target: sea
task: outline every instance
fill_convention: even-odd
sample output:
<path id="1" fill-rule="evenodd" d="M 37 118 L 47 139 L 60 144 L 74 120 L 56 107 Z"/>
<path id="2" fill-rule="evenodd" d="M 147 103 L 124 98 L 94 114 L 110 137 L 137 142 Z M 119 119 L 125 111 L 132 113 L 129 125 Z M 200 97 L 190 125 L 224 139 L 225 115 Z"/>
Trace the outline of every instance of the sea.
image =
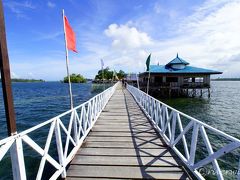
<path id="1" fill-rule="evenodd" d="M 181 98 L 159 99 L 163 102 L 191 116 L 216 128 L 239 139 L 240 139 L 240 81 L 211 81 L 211 96 L 209 99 L 206 93 L 201 99 L 200 97 L 192 98 Z M 41 82 L 37 83 L 12 83 L 12 86 L 17 126 L 17 131 L 20 132 L 36 125 L 69 110 L 70 105 L 68 91 L 68 84 L 57 82 Z M 90 83 L 86 83 L 84 84 L 72 84 L 74 104 L 76 106 L 86 101 L 110 86 L 111 85 L 98 85 Z M 35 175 L 39 164 L 39 159 L 37 153 L 32 152 L 30 147 L 24 146 L 25 150 L 25 157 L 27 172 L 28 179 L 35 179 Z M 0 88 L 0 140 L 7 137 L 7 131 L 4 107 L 2 93 L 2 88 Z M 4 159 L 0 163 L 0 179 L 12 179 L 10 158 L 8 153 Z M 232 163 L 226 164 L 227 161 L 238 161 L 236 158 L 239 152 L 240 151 L 236 151 L 234 156 L 226 158 L 220 161 L 220 165 L 226 172 L 235 168 Z M 48 132 L 48 129 L 42 129 L 35 137 L 41 138 L 46 136 Z M 212 175 L 212 171 L 206 171 L 205 175 L 207 179 L 215 179 Z M 223 144 L 220 143 L 227 143 L 219 140 L 214 145 L 215 150 Z M 209 134 L 211 142 L 215 139 L 214 135 Z M 200 154 L 197 158 L 204 158 Z M 228 180 L 233 176 L 226 176 Z M 201 147 L 198 151 L 202 151 Z"/>

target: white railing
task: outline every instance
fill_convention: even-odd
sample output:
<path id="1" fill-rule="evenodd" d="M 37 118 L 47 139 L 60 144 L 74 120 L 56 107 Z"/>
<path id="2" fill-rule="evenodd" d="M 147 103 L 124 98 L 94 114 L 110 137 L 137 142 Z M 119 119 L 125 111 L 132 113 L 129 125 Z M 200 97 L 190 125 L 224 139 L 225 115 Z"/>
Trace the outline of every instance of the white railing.
<path id="1" fill-rule="evenodd" d="M 14 179 L 19 180 L 23 180 L 27 179 L 26 172 L 25 164 L 23 155 L 24 151 L 22 144 L 23 142 L 32 148 L 36 152 L 38 153 L 41 158 L 41 160 L 37 174 L 35 178 L 39 180 L 42 178 L 45 165 L 47 160 L 56 170 L 50 179 L 57 179 L 61 174 L 64 179 L 66 176 L 66 167 L 73 158 L 77 152 L 86 137 L 98 118 L 100 114 L 114 92 L 118 83 L 117 83 L 112 87 L 111 87 L 82 104 L 62 114 L 40 124 L 22 132 L 10 137 L 0 140 L 0 163 L 3 158 L 10 149 L 11 155 L 13 173 Z M 45 128 L 49 127 L 50 126 L 48 134 L 44 148 L 43 148 L 36 142 L 31 138 L 30 139 L 30 134 L 41 128 Z M 58 160 L 55 160 L 49 153 L 49 149 L 52 141 L 54 141 L 53 135 L 55 135 L 55 141 L 57 152 Z M 70 116 L 70 120 L 68 119 L 68 123 L 64 123 L 63 119 Z M 62 137 L 66 137 L 63 141 Z M 67 126 L 63 124 L 68 124 Z"/>
<path id="2" fill-rule="evenodd" d="M 204 177 L 207 175 L 215 175 L 219 179 L 224 179 L 224 175 L 228 176 L 232 175 L 238 180 L 240 180 L 240 155 L 235 153 L 236 159 L 236 171 L 225 171 L 220 168 L 218 160 L 229 153 L 233 153 L 234 150 L 239 152 L 240 148 L 240 140 L 229 135 L 206 124 L 173 108 L 148 95 L 142 91 L 132 86 L 127 85 L 127 89 L 133 96 L 146 115 L 152 122 L 165 141 L 175 152 L 178 156 L 191 171 L 198 179 L 205 179 Z M 202 143 L 201 149 L 202 148 L 206 149 L 207 155 L 201 159 L 196 160 L 196 150 L 198 143 Z M 222 138 L 228 141 L 227 143 L 220 145 L 222 143 L 218 143 L 219 148 L 214 152 L 213 146 L 216 150 L 216 145 L 208 138 L 213 136 L 217 138 Z M 212 164 L 214 171 L 207 169 L 209 164 Z M 229 162 L 229 164 L 234 164 L 234 162 Z M 179 148 L 179 143 L 181 145 Z M 201 141 L 200 139 L 201 134 Z"/>

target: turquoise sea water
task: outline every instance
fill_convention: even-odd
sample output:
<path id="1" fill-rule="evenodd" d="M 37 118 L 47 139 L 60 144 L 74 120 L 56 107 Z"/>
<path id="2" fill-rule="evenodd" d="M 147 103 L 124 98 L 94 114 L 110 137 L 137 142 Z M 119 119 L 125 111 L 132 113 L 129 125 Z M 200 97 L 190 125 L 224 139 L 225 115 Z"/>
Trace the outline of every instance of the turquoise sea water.
<path id="1" fill-rule="evenodd" d="M 240 105 L 240 82 L 220 81 L 213 81 L 211 84 L 211 98 L 204 97 L 202 98 L 186 98 L 164 99 L 162 101 L 179 110 L 200 120 L 235 137 L 240 139 Z M 22 131 L 60 114 L 69 109 L 68 85 L 57 82 L 48 82 L 44 83 L 13 83 L 13 89 L 14 101 L 17 123 L 17 127 L 18 131 Z M 94 86 L 90 83 L 85 84 L 73 84 L 73 88 L 74 102 L 75 106 L 89 99 L 103 90 L 104 86 Z M 39 158 L 37 154 L 32 152 L 28 146 L 24 146 L 25 150 L 25 156 L 26 166 L 28 170 L 28 174 L 29 179 L 33 179 L 39 164 Z M 0 91 L 0 139 L 5 138 L 7 134 L 6 128 L 6 124 L 1 88 Z M 7 179 L 11 178 L 11 171 L 10 158 L 6 157 L 0 164 L 0 179 Z M 236 165 L 235 161 L 237 161 L 236 156 L 230 156 L 232 157 L 221 158 L 220 165 L 224 170 L 234 169 Z M 216 149 L 226 142 L 224 142 L 215 136 L 210 134 L 209 137 L 215 149 Z M 46 137 L 48 129 L 44 129 L 35 134 L 36 140 L 40 141 Z M 199 147 L 198 151 L 206 153 L 203 148 Z M 206 177 L 214 179 L 210 173 Z M 196 158 L 201 158 L 203 157 L 200 153 Z M 234 155 L 239 154 L 238 150 Z M 227 177 L 231 180 L 231 175 Z M 47 168 L 52 169 L 49 165 Z M 44 179 L 47 179 L 47 174 Z"/>

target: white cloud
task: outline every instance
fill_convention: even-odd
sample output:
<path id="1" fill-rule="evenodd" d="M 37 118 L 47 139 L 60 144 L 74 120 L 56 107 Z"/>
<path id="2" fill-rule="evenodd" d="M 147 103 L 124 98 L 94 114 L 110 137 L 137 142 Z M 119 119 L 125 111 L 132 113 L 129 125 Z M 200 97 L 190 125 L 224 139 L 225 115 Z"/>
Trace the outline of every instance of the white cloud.
<path id="1" fill-rule="evenodd" d="M 204 4 L 205 6 L 199 8 L 195 14 L 188 18 L 186 20 L 179 29 L 179 37 L 175 39 L 175 48 L 180 43 L 182 44 L 180 49 L 189 56 L 194 58 L 196 63 L 200 65 L 208 66 L 212 64 L 217 64 L 217 61 L 224 58 L 227 59 L 232 56 L 239 53 L 238 51 L 240 47 L 239 41 L 240 37 L 239 30 L 240 32 L 240 25 L 238 22 L 240 18 L 240 1 L 232 1 L 222 4 L 219 8 L 219 2 L 213 1 L 209 1 L 210 5 L 208 4 Z M 212 5 L 216 2 L 217 9 Z M 207 11 L 208 12 L 206 16 L 201 16 Z"/>
<path id="2" fill-rule="evenodd" d="M 193 14 L 185 18 L 183 21 L 176 25 L 176 34 L 171 38 L 163 40 L 151 39 L 147 33 L 139 31 L 134 27 L 129 27 L 129 22 L 124 25 L 111 24 L 105 32 L 106 35 L 112 39 L 112 46 L 120 52 L 114 51 L 115 55 L 109 54 L 109 58 L 112 57 L 112 66 L 118 65 L 126 68 L 126 70 L 134 71 L 142 71 L 145 66 L 145 61 L 149 53 L 152 52 L 152 58 L 151 63 L 155 65 L 158 61 L 162 64 L 166 63 L 175 57 L 177 52 L 184 58 L 189 61 L 191 65 L 196 66 L 223 71 L 224 72 L 223 76 L 230 76 L 233 74 L 237 74 L 240 76 L 239 70 L 236 66 L 240 67 L 239 48 L 240 50 L 240 25 L 239 21 L 240 17 L 240 0 L 227 1 L 223 0 L 219 1 L 213 0 L 211 1 L 207 1 L 201 6 L 197 8 Z M 237 57 L 232 61 L 233 57 Z M 140 52 L 147 52 L 145 53 L 138 53 Z M 142 63 L 135 63 L 140 61 Z"/>
<path id="3" fill-rule="evenodd" d="M 76 42 L 80 42 L 79 46 L 84 47 L 88 54 L 82 54 L 79 47 L 79 54 L 70 57 L 70 72 L 80 73 L 88 77 L 93 77 L 101 67 L 100 60 L 103 57 L 105 65 L 117 70 L 123 69 L 125 71 L 137 72 L 145 70 L 145 62 L 148 55 L 152 53 L 151 64 L 164 64 L 174 58 L 178 52 L 180 56 L 188 61 L 191 65 L 223 71 L 225 77 L 240 76 L 239 68 L 240 66 L 240 57 L 239 53 L 240 45 L 240 25 L 239 21 L 240 17 L 240 0 L 234 0 L 230 1 L 224 0 L 209 0 L 196 9 L 194 13 L 177 22 L 172 30 L 175 33 L 167 32 L 172 36 L 161 39 L 153 39 L 154 35 L 148 33 L 132 22 L 135 21 L 144 24 L 145 27 L 151 27 L 155 30 L 155 34 L 162 33 L 155 26 L 150 16 L 144 16 L 144 19 L 127 19 L 125 24 L 120 24 L 111 23 L 103 32 L 105 36 L 94 33 L 86 33 Z M 38 59 L 29 56 L 29 62 L 34 58 L 38 64 L 30 64 L 25 63 L 13 64 L 13 71 L 18 73 L 20 77 L 26 76 L 27 72 L 34 72 L 34 77 L 49 80 L 60 79 L 66 74 L 65 63 L 65 55 L 61 53 L 61 56 L 52 55 L 47 57 L 38 57 Z M 40 39 L 55 39 L 61 35 L 60 31 L 46 36 L 40 35 Z M 148 22 L 147 26 L 143 23 Z M 173 23 L 170 20 L 169 24 Z"/>
<path id="4" fill-rule="evenodd" d="M 48 0 L 47 5 L 49 8 L 53 8 L 57 5 L 56 4 L 50 1 L 49 2 Z"/>
<path id="5" fill-rule="evenodd" d="M 34 6 L 31 2 L 27 1 L 20 2 L 16 1 L 8 1 L 5 3 L 6 7 L 7 7 L 14 13 L 15 13 L 18 18 L 20 18 L 29 19 L 29 18 L 24 12 L 24 10 L 28 9 L 32 9 L 32 10 L 36 8 L 36 6 Z"/>
<path id="6" fill-rule="evenodd" d="M 125 50 L 131 48 L 138 48 L 150 45 L 152 42 L 151 38 L 149 37 L 147 33 L 142 32 L 138 31 L 135 27 L 130 27 L 127 25 L 122 25 L 112 24 L 104 31 L 106 36 L 112 38 L 112 45 L 113 47 L 121 50 Z"/>

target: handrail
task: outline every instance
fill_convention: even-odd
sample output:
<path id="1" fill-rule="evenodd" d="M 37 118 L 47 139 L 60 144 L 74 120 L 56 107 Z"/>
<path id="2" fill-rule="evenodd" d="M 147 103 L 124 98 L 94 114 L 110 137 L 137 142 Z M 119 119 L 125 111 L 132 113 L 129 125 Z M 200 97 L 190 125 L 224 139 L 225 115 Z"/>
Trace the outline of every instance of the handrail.
<path id="1" fill-rule="evenodd" d="M 11 155 L 12 162 L 14 179 L 18 179 L 23 180 L 27 179 L 26 174 L 25 162 L 24 162 L 22 142 L 23 141 L 41 156 L 41 160 L 36 178 L 36 179 L 40 180 L 42 177 L 44 168 L 47 161 L 57 169 L 50 179 L 57 179 L 60 175 L 64 178 L 66 178 L 66 167 L 70 162 L 73 158 L 82 144 L 84 140 L 90 131 L 97 120 L 100 114 L 115 91 L 118 84 L 117 82 L 115 85 L 109 88 L 80 105 L 57 116 L 22 132 L 16 134 L 7 138 L 0 140 L 0 163 L 3 158 L 9 150 L 12 152 Z M 45 127 L 50 124 L 50 126 L 45 146 L 44 148 L 40 147 L 34 140 L 30 138 L 29 134 L 34 131 L 41 128 Z M 55 135 L 56 146 L 55 147 L 57 151 L 58 161 L 56 160 L 48 153 L 50 145 L 53 140 L 53 135 Z M 70 119 L 67 128 L 64 124 L 62 118 L 66 116 L 66 115 L 70 115 Z M 63 145 L 62 137 L 64 133 L 66 139 Z M 74 146 L 69 153 L 70 144 Z M 14 172 L 18 167 L 19 173 Z"/>
<path id="2" fill-rule="evenodd" d="M 178 156 L 195 176 L 199 179 L 205 179 L 203 175 L 212 175 L 207 171 L 202 169 L 211 163 L 215 172 L 211 174 L 216 175 L 217 179 L 224 179 L 223 172 L 220 168 L 218 161 L 220 158 L 228 153 L 232 153 L 235 149 L 240 150 L 240 140 L 206 124 L 184 113 L 179 111 L 156 99 L 142 91 L 130 85 L 127 85 L 127 89 L 133 96 L 138 104 L 141 108 L 145 114 L 151 121 L 163 138 L 166 144 L 171 147 Z M 214 153 L 213 148 L 210 142 L 208 134 L 206 131 L 207 129 L 210 133 L 226 139 L 229 141 L 215 152 Z M 196 151 L 197 145 L 199 141 L 200 134 L 202 136 L 203 142 L 208 153 L 207 157 L 204 158 L 195 162 Z M 240 157 L 238 154 L 237 157 L 239 159 L 237 170 L 235 174 L 237 180 L 240 180 Z M 190 144 L 187 143 L 187 135 L 188 131 L 192 133 Z M 177 145 L 181 143 L 181 139 L 182 141 L 183 148 L 178 148 Z M 183 128 L 182 122 L 186 124 Z M 186 118 L 188 121 L 187 123 Z M 184 153 L 180 152 L 183 151 Z"/>

